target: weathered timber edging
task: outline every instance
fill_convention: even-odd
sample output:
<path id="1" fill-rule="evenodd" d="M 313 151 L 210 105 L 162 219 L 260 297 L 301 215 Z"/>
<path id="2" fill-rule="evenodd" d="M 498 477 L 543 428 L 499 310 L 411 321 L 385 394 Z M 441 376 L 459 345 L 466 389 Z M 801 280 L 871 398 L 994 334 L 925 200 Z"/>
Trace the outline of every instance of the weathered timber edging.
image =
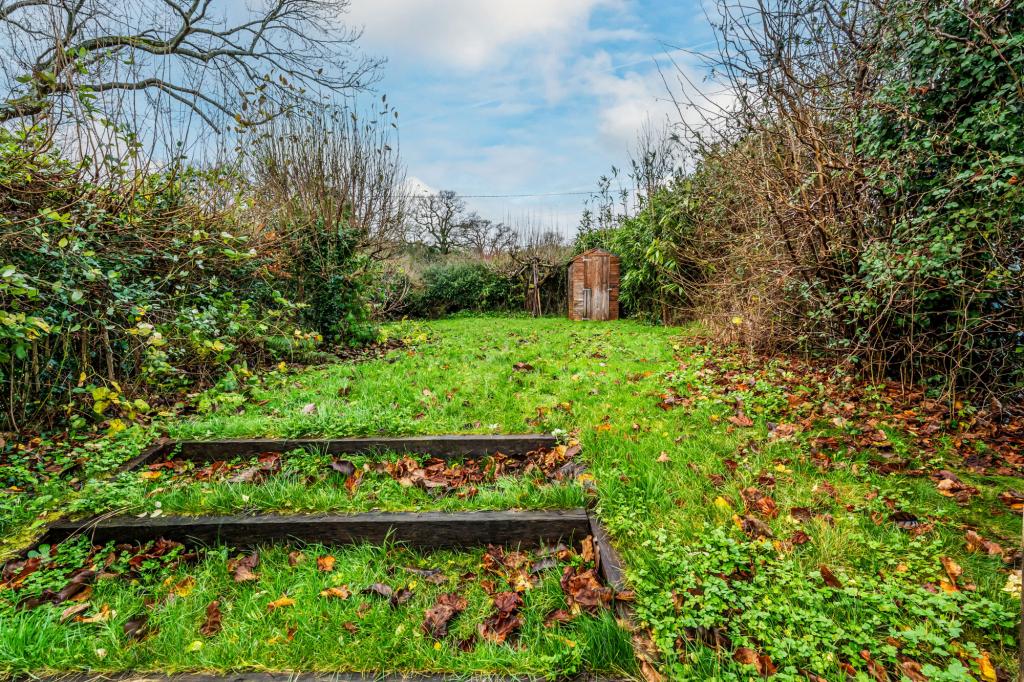
<path id="1" fill-rule="evenodd" d="M 190 517 L 174 516 L 151 518 L 117 517 L 84 521 L 59 521 L 51 525 L 40 542 L 52 544 L 77 535 L 86 535 L 99 545 L 111 541 L 127 543 L 142 542 L 163 538 L 199 545 L 227 544 L 238 547 L 249 547 L 268 543 L 289 542 L 335 544 L 394 542 L 425 549 L 454 548 L 492 544 L 534 547 L 547 543 L 579 541 L 591 533 L 589 518 L 585 509 L 544 511 L 400 512 L 380 512 L 343 515 L 280 515 L 276 514 Z"/>
<path id="2" fill-rule="evenodd" d="M 588 512 L 589 529 L 595 545 L 597 570 L 603 581 L 617 591 L 625 589 L 624 565 L 620 556 L 613 546 L 610 537 L 598 518 L 592 512 Z"/>
<path id="3" fill-rule="evenodd" d="M 495 435 L 434 435 L 403 437 L 371 437 L 332 439 L 244 439 L 201 441 L 192 440 L 182 441 L 161 440 L 123 466 L 121 470 L 130 470 L 169 458 L 198 462 L 209 462 L 257 455 L 265 453 L 284 453 L 298 449 L 322 452 L 333 455 L 390 452 L 424 455 L 446 459 L 480 458 L 500 452 L 512 456 L 521 456 L 535 450 L 554 447 L 557 443 L 556 437 L 544 434 Z"/>

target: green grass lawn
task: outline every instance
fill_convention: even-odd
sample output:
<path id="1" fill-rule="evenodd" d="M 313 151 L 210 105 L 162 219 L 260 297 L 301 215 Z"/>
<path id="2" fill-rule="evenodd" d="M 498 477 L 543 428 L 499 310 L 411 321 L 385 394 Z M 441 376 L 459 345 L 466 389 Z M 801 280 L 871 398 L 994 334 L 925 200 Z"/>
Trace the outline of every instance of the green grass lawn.
<path id="1" fill-rule="evenodd" d="M 778 680 L 866 678 L 883 666 L 892 679 L 995 679 L 991 666 L 1015 670 L 1014 628 L 1018 603 L 1006 590 L 1010 569 L 998 555 L 968 548 L 968 530 L 1010 552 L 1019 546 L 1020 517 L 997 498 L 1020 483 L 1015 477 L 963 471 L 955 443 L 918 452 L 921 437 L 903 432 L 883 403 L 866 397 L 855 407 L 879 411 L 873 437 L 885 446 L 855 444 L 866 438 L 862 421 L 842 417 L 848 407 L 833 399 L 829 381 L 785 367 L 773 369 L 772 380 L 735 361 L 735 352 L 698 341 L 695 330 L 651 327 L 627 321 L 595 325 L 556 319 L 464 318 L 397 327 L 392 334 L 428 338 L 385 359 L 267 376 L 245 395 L 214 395 L 204 402 L 216 411 L 165 424 L 173 438 L 283 437 L 565 431 L 577 436 L 599 493 L 598 511 L 627 562 L 627 577 L 636 593 L 637 649 L 669 679 L 751 679 L 760 669 Z M 942 493 L 930 477 L 879 473 L 878 457 L 911 459 L 931 472 L 948 469 L 979 491 L 962 504 Z M 72 497 L 80 508 L 117 507 L 136 481 L 90 483 Z M 239 503 L 241 488 L 179 498 L 177 509 L 225 510 Z M 274 483 L 264 491 L 272 507 L 305 492 Z M 824 466 L 817 439 L 841 437 L 856 443 L 831 450 Z M 238 661 L 272 667 L 281 662 L 261 648 Z M 806 403 L 805 424 L 782 424 L 796 403 Z M 312 650 L 309 667 L 324 669 L 336 661 Z M 734 389 L 722 394 L 723 377 Z"/>

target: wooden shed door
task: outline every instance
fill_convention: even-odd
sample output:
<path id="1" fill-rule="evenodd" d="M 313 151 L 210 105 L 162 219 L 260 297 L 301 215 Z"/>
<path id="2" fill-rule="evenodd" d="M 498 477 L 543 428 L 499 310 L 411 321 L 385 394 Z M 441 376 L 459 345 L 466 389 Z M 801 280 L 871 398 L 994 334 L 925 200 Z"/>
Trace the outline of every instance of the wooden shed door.
<path id="1" fill-rule="evenodd" d="M 602 257 L 584 258 L 584 288 L 590 292 L 589 299 L 589 304 L 586 308 L 586 319 L 597 320 L 607 320 L 609 315 L 609 259 Z"/>

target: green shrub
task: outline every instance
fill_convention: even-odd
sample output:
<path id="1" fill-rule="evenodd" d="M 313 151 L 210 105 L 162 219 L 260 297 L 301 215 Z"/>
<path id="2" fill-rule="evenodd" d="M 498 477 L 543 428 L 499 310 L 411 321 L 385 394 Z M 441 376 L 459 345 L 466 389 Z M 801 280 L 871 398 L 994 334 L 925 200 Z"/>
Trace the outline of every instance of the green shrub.
<path id="1" fill-rule="evenodd" d="M 513 310 L 522 306 L 522 293 L 512 279 L 481 263 L 450 263 L 431 266 L 423 274 L 423 287 L 411 295 L 407 308 L 408 313 L 415 316 L 438 317 L 461 311 L 472 311 L 476 312 Z"/>
<path id="2" fill-rule="evenodd" d="M 871 226 L 881 237 L 865 245 L 839 293 L 838 313 L 859 322 L 855 345 L 883 350 L 890 360 L 939 383 L 983 381 L 990 386 L 1024 388 L 1024 277 L 1021 272 L 1024 237 L 1024 58 L 1024 9 L 1020 4 L 971 3 L 968 9 L 953 0 L 890 3 L 890 30 L 872 65 L 885 77 L 873 99 L 871 114 L 857 126 L 858 146 L 869 162 L 868 171 L 879 217 L 892 216 L 890 221 Z"/>
<path id="3" fill-rule="evenodd" d="M 224 374 L 283 357 L 266 343 L 272 337 L 297 338 L 301 347 L 318 344 L 318 334 L 303 329 L 302 308 L 277 292 L 293 285 L 273 263 L 277 255 L 246 223 L 244 214 L 213 210 L 197 198 L 232 189 L 231 180 L 219 171 L 201 172 L 178 166 L 154 174 L 115 169 L 101 182 L 97 182 L 88 161 L 63 160 L 53 149 L 43 129 L 0 130 L 0 280 L 0 381 L 9 404 L 0 409 L 0 431 L 108 420 L 123 428 L 120 418 L 147 411 L 149 402 L 174 403 L 186 391 L 209 386 Z"/>
<path id="4" fill-rule="evenodd" d="M 692 223 L 686 211 L 687 197 L 683 183 L 658 191 L 637 215 L 623 218 L 613 227 L 582 231 L 576 240 L 575 249 L 577 253 L 593 248 L 602 248 L 620 257 L 620 280 L 619 299 L 622 315 L 638 318 L 650 322 L 675 323 L 689 317 L 692 303 L 681 281 L 693 282 L 698 279 L 699 267 L 694 259 L 685 259 L 676 246 L 685 240 Z"/>

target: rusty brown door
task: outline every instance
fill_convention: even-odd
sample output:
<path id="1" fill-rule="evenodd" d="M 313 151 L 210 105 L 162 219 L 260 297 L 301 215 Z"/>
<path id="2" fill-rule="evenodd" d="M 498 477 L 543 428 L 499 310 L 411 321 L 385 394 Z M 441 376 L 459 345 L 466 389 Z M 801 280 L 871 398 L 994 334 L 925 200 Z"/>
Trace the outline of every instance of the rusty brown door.
<path id="1" fill-rule="evenodd" d="M 609 315 L 609 262 L 607 257 L 584 258 L 584 288 L 586 305 L 585 306 L 585 319 L 596 320 L 607 320 Z"/>

